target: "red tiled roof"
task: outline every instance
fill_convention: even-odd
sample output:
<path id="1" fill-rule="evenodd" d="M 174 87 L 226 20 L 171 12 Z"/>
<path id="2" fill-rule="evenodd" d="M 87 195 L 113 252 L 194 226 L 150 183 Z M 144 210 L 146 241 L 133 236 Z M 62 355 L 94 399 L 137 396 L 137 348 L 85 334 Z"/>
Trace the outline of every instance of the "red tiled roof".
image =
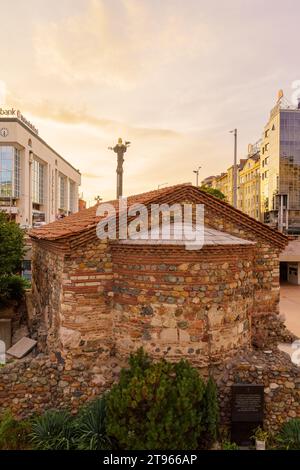
<path id="1" fill-rule="evenodd" d="M 128 197 L 126 205 L 141 204 L 147 205 L 153 203 L 172 203 L 188 201 L 191 196 L 198 203 L 205 204 L 206 209 L 211 209 L 221 213 L 230 219 L 236 221 L 236 224 L 254 232 L 280 246 L 283 248 L 288 242 L 287 237 L 281 233 L 256 220 L 225 202 L 190 184 L 180 184 L 163 188 Z M 95 214 L 99 205 L 96 205 L 59 220 L 30 231 L 29 234 L 34 240 L 43 240 L 51 242 L 67 240 L 91 231 L 97 225 L 101 218 Z M 118 200 L 113 200 L 104 202 L 100 204 L 112 204 L 118 213 Z"/>
<path id="2" fill-rule="evenodd" d="M 28 233 L 32 238 L 53 240 L 79 233 L 95 226 L 101 218 L 96 216 L 96 212 L 99 204 L 93 206 L 70 215 L 64 218 L 40 227 L 37 229 L 33 229 Z M 130 196 L 127 199 L 128 206 L 136 203 L 145 204 L 157 199 L 158 197 L 168 195 L 173 192 L 176 188 L 180 188 L 192 185 L 186 184 L 180 184 L 174 186 L 166 187 L 156 190 L 154 190 L 136 195 Z M 99 205 L 106 204 L 112 204 L 117 210 L 118 206 L 118 200 L 104 201 Z"/>

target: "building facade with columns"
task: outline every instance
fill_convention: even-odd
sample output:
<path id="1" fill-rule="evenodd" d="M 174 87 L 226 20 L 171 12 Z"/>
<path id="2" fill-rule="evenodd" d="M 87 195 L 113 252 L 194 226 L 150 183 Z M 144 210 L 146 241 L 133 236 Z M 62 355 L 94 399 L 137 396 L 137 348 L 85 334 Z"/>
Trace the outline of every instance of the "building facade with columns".
<path id="1" fill-rule="evenodd" d="M 0 122 L 0 210 L 4 210 L 9 214 L 11 219 L 25 227 L 29 227 L 41 222 L 49 223 L 64 215 L 68 215 L 78 211 L 78 188 L 81 182 L 81 173 L 54 150 L 39 136 L 38 131 L 20 112 L 13 109 L 9 110 L 1 109 Z"/>

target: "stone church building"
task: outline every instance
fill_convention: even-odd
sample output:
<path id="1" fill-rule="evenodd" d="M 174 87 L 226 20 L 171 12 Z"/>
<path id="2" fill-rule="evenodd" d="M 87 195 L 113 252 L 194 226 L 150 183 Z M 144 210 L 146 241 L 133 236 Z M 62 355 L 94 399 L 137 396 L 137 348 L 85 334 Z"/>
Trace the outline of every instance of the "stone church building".
<path id="1" fill-rule="evenodd" d="M 224 202 L 191 185 L 183 184 L 128 197 L 128 205 L 139 203 L 149 207 L 153 204 L 204 204 L 204 246 L 197 250 L 187 250 L 183 243 L 153 243 L 147 240 L 138 243 L 128 240 L 100 240 L 95 231 L 100 218 L 96 216 L 97 205 L 45 226 L 31 231 L 33 250 L 33 290 L 34 322 L 38 325 L 40 349 L 58 354 L 63 358 L 119 356 L 125 357 L 142 345 L 153 357 L 165 357 L 171 360 L 187 358 L 200 368 L 226 359 L 244 347 L 250 345 L 252 324 L 270 314 L 278 313 L 279 297 L 279 254 L 287 244 L 287 237 L 255 220 Z"/>

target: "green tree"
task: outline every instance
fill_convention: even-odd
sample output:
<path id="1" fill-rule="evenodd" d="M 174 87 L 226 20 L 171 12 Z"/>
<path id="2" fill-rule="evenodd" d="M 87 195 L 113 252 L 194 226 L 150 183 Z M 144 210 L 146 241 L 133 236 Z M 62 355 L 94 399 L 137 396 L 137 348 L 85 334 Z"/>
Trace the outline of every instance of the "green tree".
<path id="1" fill-rule="evenodd" d="M 25 280 L 16 274 L 20 271 L 21 266 L 21 262 L 24 255 L 24 233 L 16 223 L 8 220 L 7 216 L 4 212 L 0 212 L 0 301 L 5 301 L 14 298 L 19 298 L 27 284 Z"/>
<path id="2" fill-rule="evenodd" d="M 189 450 L 196 449 L 206 441 L 206 435 L 209 431 L 207 425 L 209 420 L 210 430 L 214 431 L 212 420 L 214 413 L 207 413 L 205 409 L 206 402 L 205 395 L 206 386 L 198 371 L 187 362 L 183 360 L 175 364 L 163 360 L 153 363 L 141 348 L 136 354 L 131 356 L 129 369 L 122 370 L 119 384 L 115 385 L 107 397 L 107 434 L 117 440 L 121 448 L 128 450 L 144 450 L 171 449 Z M 212 401 L 214 394 L 209 394 Z"/>
<path id="3" fill-rule="evenodd" d="M 199 188 L 202 190 L 213 196 L 218 198 L 222 200 L 226 200 L 226 196 L 219 190 L 218 189 L 203 185 Z"/>
<path id="4" fill-rule="evenodd" d="M 24 234 L 22 230 L 19 225 L 12 221 L 9 221 L 6 214 L 4 212 L 0 212 L 0 275 L 9 275 L 17 273 L 20 269 L 21 265 L 21 261 L 23 257 L 24 253 Z"/>

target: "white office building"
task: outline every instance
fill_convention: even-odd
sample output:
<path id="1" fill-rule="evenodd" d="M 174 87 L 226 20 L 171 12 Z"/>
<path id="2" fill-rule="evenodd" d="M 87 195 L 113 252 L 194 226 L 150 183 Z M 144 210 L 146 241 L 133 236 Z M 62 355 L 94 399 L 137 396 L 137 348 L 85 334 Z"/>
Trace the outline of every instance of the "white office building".
<path id="1" fill-rule="evenodd" d="M 0 108 L 0 209 L 9 213 L 11 219 L 23 226 L 31 226 L 38 222 L 50 222 L 63 215 L 67 215 L 78 211 L 78 188 L 81 182 L 81 173 L 55 151 L 39 136 L 38 131 L 20 112 L 14 109 L 6 109 Z"/>

